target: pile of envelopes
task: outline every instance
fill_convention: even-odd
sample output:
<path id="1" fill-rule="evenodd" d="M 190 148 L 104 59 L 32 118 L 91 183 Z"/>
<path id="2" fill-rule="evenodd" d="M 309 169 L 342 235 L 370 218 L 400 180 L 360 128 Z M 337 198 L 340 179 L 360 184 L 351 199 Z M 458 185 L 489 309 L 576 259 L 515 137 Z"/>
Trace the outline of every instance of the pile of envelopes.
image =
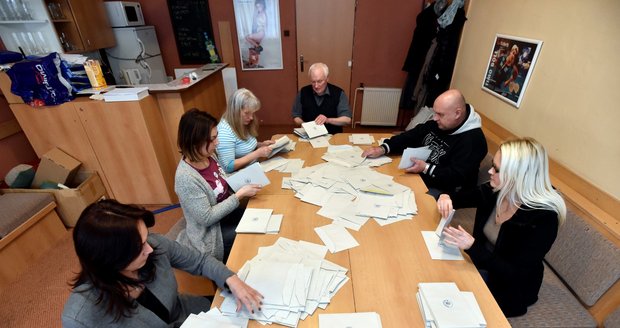
<path id="1" fill-rule="evenodd" d="M 264 296 L 263 303 L 261 311 L 250 313 L 244 308 L 241 312 L 236 312 L 236 303 L 232 294 L 225 292 L 221 293 L 225 298 L 221 306 L 221 310 L 224 315 L 254 319 L 262 323 L 275 323 L 291 327 L 296 327 L 299 321 L 314 313 L 317 308 L 325 309 L 335 294 L 349 279 L 346 275 L 347 269 L 324 259 L 327 250 L 325 246 L 303 241 L 295 241 L 280 237 L 275 244 L 271 246 L 259 248 L 258 254 L 252 259 L 244 264 L 237 274 L 240 278 Z"/>
<path id="2" fill-rule="evenodd" d="M 482 328 L 486 327 L 486 322 L 473 293 L 460 291 L 454 282 L 437 282 L 435 283 L 419 283 L 416 296 L 421 313 L 425 322 L 425 327 L 448 328 Z"/>
<path id="3" fill-rule="evenodd" d="M 293 173 L 290 178 L 283 178 L 282 189 L 292 189 L 296 192 L 295 196 L 301 200 L 321 207 L 317 214 L 333 220 L 335 222 L 346 227 L 357 231 L 371 217 L 375 219 L 380 226 L 411 218 L 418 212 L 414 194 L 410 188 L 395 182 L 392 176 L 380 173 L 366 166 L 361 166 L 350 168 L 330 163 L 323 163 L 317 165 L 300 169 L 297 173 Z"/>
<path id="4" fill-rule="evenodd" d="M 235 230 L 236 233 L 252 233 L 275 234 L 279 232 L 283 216 L 280 214 L 272 214 L 273 210 L 272 209 L 268 209 L 246 208 Z"/>
<path id="5" fill-rule="evenodd" d="M 197 314 L 190 313 L 187 319 L 183 323 L 180 328 L 247 328 L 249 319 L 243 318 L 224 316 L 217 308 L 213 308 L 207 312 L 201 312 Z"/>

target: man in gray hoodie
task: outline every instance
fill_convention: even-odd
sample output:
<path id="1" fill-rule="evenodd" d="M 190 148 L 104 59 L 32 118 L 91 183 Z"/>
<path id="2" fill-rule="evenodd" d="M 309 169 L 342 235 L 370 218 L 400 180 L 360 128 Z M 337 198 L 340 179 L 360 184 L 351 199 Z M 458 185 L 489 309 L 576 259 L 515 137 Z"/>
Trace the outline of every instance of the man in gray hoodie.
<path id="1" fill-rule="evenodd" d="M 405 148 L 428 146 L 432 151 L 427 161 L 411 158 L 413 165 L 405 170 L 408 172 L 420 174 L 426 185 L 429 189 L 428 193 L 437 198 L 439 194 L 457 191 L 463 188 L 471 188 L 476 186 L 480 163 L 488 151 L 485 137 L 481 129 L 481 118 L 474 110 L 473 106 L 467 104 L 461 92 L 455 89 L 451 89 L 438 96 L 434 103 L 434 111 L 433 120 L 418 125 L 412 129 L 388 139 L 378 147 L 372 147 L 364 151 L 362 156 L 373 158 L 389 154 L 401 154 Z"/>

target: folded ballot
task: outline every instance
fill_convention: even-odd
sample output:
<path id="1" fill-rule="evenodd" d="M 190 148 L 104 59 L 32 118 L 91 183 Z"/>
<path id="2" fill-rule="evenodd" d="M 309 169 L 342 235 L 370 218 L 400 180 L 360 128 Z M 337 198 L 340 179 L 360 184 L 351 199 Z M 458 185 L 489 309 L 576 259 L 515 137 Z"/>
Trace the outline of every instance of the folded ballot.
<path id="1" fill-rule="evenodd" d="M 290 150 L 288 146 L 290 146 L 292 142 L 287 136 L 283 136 L 276 140 L 274 144 L 270 145 L 271 152 L 268 156 L 268 159 L 272 157 L 276 154 L 283 151 L 288 151 Z M 294 150 L 294 145 L 292 145 L 292 146 Z"/>
<path id="2" fill-rule="evenodd" d="M 232 175 L 227 177 L 226 180 L 227 182 L 234 191 L 238 191 L 242 187 L 249 184 L 257 184 L 263 186 L 268 185 L 270 182 L 266 176 L 260 164 L 257 162 L 249 166 L 240 170 Z"/>
<path id="3" fill-rule="evenodd" d="M 310 139 L 320 136 L 326 135 L 329 133 L 328 132 L 324 124 L 318 125 L 313 121 L 308 122 L 302 123 L 302 126 Z"/>
<path id="4" fill-rule="evenodd" d="M 272 215 L 273 209 L 266 209 L 246 208 L 242 217 L 235 231 L 238 233 L 275 233 L 279 232 L 283 216 L 281 215 Z"/>
<path id="5" fill-rule="evenodd" d="M 450 328 L 481 328 L 486 327 L 486 321 L 472 293 L 467 294 L 460 291 L 454 282 L 437 282 L 433 283 L 419 283 L 417 298 L 421 313 L 425 321 L 425 327 Z"/>

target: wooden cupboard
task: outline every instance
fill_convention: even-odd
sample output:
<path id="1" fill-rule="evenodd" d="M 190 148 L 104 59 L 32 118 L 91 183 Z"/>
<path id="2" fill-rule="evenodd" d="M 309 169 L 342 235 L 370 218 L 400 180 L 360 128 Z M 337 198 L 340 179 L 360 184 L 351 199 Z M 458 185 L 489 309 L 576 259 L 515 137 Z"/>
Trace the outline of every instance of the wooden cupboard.
<path id="1" fill-rule="evenodd" d="M 99 172 L 110 196 L 124 203 L 147 204 L 170 204 L 178 201 L 174 192 L 174 174 L 176 167 L 169 144 L 163 122 L 154 97 L 150 96 L 139 101 L 127 102 L 107 102 L 79 99 L 57 106 L 33 108 L 25 104 L 11 104 L 10 107 L 39 157 L 54 147 L 60 148 L 82 162 L 85 169 Z"/>

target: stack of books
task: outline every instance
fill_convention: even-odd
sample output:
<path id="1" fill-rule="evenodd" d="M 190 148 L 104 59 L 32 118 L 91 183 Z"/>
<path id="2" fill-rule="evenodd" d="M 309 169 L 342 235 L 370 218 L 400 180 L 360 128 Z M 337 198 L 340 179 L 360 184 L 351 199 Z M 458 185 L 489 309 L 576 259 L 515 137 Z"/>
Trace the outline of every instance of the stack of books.
<path id="1" fill-rule="evenodd" d="M 105 102 L 131 101 L 136 101 L 141 99 L 149 95 L 148 87 L 138 87 L 134 88 L 116 88 L 103 94 L 103 98 Z"/>
<path id="2" fill-rule="evenodd" d="M 445 283 L 419 283 L 416 295 L 420 310 L 425 323 L 425 327 L 431 328 L 483 328 L 487 326 L 485 319 L 472 292 L 463 292 L 459 290 L 455 283 L 451 282 Z"/>

